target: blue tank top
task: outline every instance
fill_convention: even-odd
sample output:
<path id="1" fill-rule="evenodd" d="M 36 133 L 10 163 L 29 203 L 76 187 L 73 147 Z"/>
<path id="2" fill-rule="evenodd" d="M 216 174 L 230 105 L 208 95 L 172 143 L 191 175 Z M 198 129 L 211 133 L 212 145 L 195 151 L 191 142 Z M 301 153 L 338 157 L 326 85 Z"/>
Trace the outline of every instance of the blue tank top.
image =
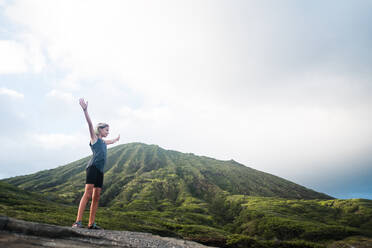
<path id="1" fill-rule="evenodd" d="M 86 169 L 90 166 L 94 165 L 95 166 L 103 173 L 103 170 L 106 162 L 107 156 L 107 146 L 105 142 L 100 138 L 98 138 L 96 142 L 92 145 L 91 145 L 90 141 L 89 144 L 93 153 L 93 155 L 86 167 Z"/>

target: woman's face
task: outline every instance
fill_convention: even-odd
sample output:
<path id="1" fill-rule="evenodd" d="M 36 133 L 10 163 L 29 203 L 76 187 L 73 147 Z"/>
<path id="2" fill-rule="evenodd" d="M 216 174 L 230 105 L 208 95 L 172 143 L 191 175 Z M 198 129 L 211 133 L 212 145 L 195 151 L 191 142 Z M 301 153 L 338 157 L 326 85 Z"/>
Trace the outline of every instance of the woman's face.
<path id="1" fill-rule="evenodd" d="M 109 126 L 108 126 L 104 128 L 100 128 L 102 138 L 103 137 L 107 137 L 109 133 Z"/>

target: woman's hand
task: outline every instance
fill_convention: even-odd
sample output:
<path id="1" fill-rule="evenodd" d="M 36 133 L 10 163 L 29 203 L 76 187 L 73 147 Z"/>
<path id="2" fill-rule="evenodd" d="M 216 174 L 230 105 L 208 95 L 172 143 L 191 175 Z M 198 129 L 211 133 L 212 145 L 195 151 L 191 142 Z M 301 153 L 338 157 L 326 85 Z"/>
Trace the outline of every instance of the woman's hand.
<path id="1" fill-rule="evenodd" d="M 88 101 L 85 103 L 83 98 L 81 98 L 80 97 L 79 102 L 81 106 L 84 111 L 87 110 L 88 105 Z"/>
<path id="2" fill-rule="evenodd" d="M 120 133 L 117 138 L 114 140 L 119 141 L 120 137 Z"/>

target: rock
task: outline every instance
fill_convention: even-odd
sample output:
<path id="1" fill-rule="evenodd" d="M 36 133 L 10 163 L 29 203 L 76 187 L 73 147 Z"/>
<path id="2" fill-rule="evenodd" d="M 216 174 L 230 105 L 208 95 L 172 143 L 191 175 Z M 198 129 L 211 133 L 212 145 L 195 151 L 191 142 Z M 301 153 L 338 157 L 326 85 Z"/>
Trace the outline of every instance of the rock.
<path id="1" fill-rule="evenodd" d="M 70 248 L 101 247 L 120 247 L 141 248 L 145 247 L 154 248 L 205 248 L 210 247 L 195 242 L 180 239 L 164 237 L 148 233 L 108 230 L 95 230 L 84 228 L 75 228 L 20 220 L 5 216 L 0 216 L 0 247 L 7 247 L 11 248 L 16 247 L 47 247 Z"/>

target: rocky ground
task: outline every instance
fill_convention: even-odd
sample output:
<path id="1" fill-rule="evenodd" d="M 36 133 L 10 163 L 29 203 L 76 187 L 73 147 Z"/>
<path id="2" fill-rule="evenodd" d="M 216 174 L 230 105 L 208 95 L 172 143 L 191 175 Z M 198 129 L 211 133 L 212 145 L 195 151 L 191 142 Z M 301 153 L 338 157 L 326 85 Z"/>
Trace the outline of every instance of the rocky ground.
<path id="1" fill-rule="evenodd" d="M 147 233 L 123 231 L 103 230 L 93 230 L 85 228 L 76 228 L 59 226 L 34 222 L 25 221 L 5 216 L 0 216 L 0 247 L 16 248 L 43 247 L 74 248 L 103 247 L 120 247 L 141 248 L 145 247 L 152 248 L 205 248 L 209 247 L 198 243 L 174 238 L 163 237 Z"/>
<path id="2" fill-rule="evenodd" d="M 370 238 L 359 236 L 354 236 L 344 239 L 345 240 L 336 241 L 326 247 L 328 248 L 372 248 L 372 238 Z"/>

